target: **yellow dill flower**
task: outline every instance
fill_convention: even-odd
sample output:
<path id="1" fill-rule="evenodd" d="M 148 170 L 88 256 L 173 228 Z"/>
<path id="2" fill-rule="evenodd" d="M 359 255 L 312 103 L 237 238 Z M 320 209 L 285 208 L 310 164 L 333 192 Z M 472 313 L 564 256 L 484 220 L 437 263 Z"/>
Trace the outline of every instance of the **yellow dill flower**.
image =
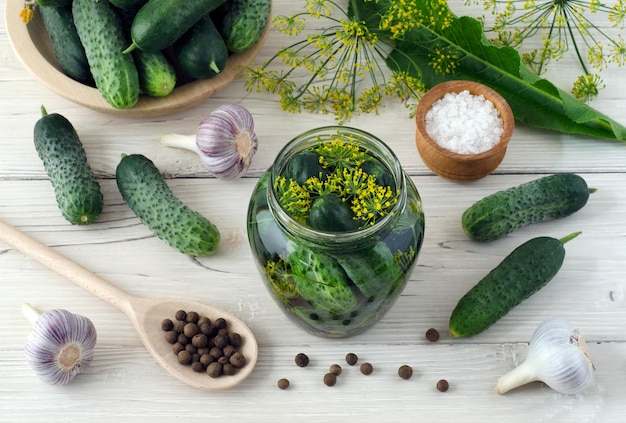
<path id="1" fill-rule="evenodd" d="M 273 18 L 273 26 L 281 33 L 290 36 L 295 36 L 300 34 L 305 28 L 305 22 L 302 16 L 297 15 L 293 15 L 289 16 L 280 15 Z"/>
<path id="2" fill-rule="evenodd" d="M 572 91 L 572 94 L 578 99 L 585 102 L 588 102 L 598 96 L 599 90 L 605 87 L 599 75 L 595 74 L 585 74 L 580 76 L 579 76 L 574 84 Z"/>
<path id="3" fill-rule="evenodd" d="M 449 46 L 444 47 L 436 47 L 431 54 L 429 52 L 429 64 L 437 74 L 453 74 L 458 65 L 458 53 L 456 49 Z"/>
<path id="4" fill-rule="evenodd" d="M 22 10 L 21 10 L 19 15 L 23 23 L 27 24 L 31 22 L 34 16 L 34 9 L 35 5 L 34 1 L 26 1 Z"/>

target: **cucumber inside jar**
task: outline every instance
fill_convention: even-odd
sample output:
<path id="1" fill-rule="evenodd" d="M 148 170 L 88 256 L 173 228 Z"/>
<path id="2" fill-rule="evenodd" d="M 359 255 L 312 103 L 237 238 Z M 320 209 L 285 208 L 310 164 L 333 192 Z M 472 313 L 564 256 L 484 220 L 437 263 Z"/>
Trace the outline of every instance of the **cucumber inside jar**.
<path id="1" fill-rule="evenodd" d="M 285 148 L 288 154 L 279 155 L 274 165 L 261 180 L 253 193 L 248 214 L 248 230 L 249 240 L 266 285 L 273 297 L 290 318 L 311 333 L 328 337 L 346 337 L 362 332 L 381 318 L 397 300 L 409 277 L 422 243 L 424 220 L 419 194 L 410 180 L 406 178 L 392 152 L 379 140 L 364 132 L 344 127 L 292 141 Z"/>

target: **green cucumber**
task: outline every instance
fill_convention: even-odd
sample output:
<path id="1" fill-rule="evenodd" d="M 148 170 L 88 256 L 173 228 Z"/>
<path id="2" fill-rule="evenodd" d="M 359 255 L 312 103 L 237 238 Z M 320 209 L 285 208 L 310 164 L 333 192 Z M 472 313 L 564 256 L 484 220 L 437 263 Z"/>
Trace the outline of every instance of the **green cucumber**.
<path id="1" fill-rule="evenodd" d="M 129 10 L 136 10 L 145 4 L 147 0 L 109 0 L 113 6 L 114 6 L 120 9 Z"/>
<path id="2" fill-rule="evenodd" d="M 206 14 L 222 5 L 226 0 L 149 0 L 138 11 L 131 26 L 131 32 L 132 44 L 125 49 L 123 53 L 127 53 L 137 48 L 147 51 L 160 51 L 171 45 L 178 39 Z"/>
<path id="3" fill-rule="evenodd" d="M 139 96 L 139 81 L 137 69 L 131 55 L 123 55 L 122 50 L 127 43 L 120 19 L 115 10 L 108 0 L 74 0 L 72 4 L 72 11 L 77 31 L 86 53 L 87 57 L 96 86 L 107 102 L 115 108 L 122 109 L 130 108 L 137 103 Z"/>
<path id="4" fill-rule="evenodd" d="M 82 144 L 75 129 L 69 120 L 59 114 L 48 114 L 46 110 L 42 105 L 41 110 L 42 116 L 36 123 L 34 129 L 34 145 L 54 188 L 58 206 L 64 218 L 72 224 L 83 225 L 92 223 L 98 218 L 102 211 L 103 205 L 103 197 L 98 183 L 92 171 Z"/>
<path id="5" fill-rule="evenodd" d="M 290 278 L 301 296 L 315 307 L 333 314 L 341 314 L 348 313 L 357 306 L 357 298 L 347 283 L 349 279 L 342 268 L 334 258 L 321 252 L 313 251 L 301 245 L 293 244 L 288 249 L 288 256 L 286 261 L 291 269 Z"/>
<path id="6" fill-rule="evenodd" d="M 271 6 L 271 0 L 230 0 L 225 6 L 225 13 L 222 20 L 222 26 L 221 31 L 229 50 L 236 53 L 241 52 L 251 47 L 258 42 L 264 31 L 269 18 Z"/>
<path id="7" fill-rule="evenodd" d="M 217 252 L 220 240 L 220 234 L 217 228 L 206 218 L 180 201 L 173 193 L 152 161 L 140 154 L 124 155 L 116 169 L 116 182 L 122 197 L 138 218 L 158 237 L 174 248 L 185 254 L 196 256 L 207 256 Z"/>
<path id="8" fill-rule="evenodd" d="M 72 2 L 72 0 L 36 0 L 36 2 L 39 6 L 46 7 L 59 7 L 70 6 Z"/>
<path id="9" fill-rule="evenodd" d="M 56 7 L 48 6 L 41 6 L 38 8 L 41 15 L 43 24 L 47 31 L 56 57 L 62 71 L 71 78 L 79 82 L 90 85 L 93 84 L 93 80 L 85 52 L 75 27 L 71 9 L 69 4 L 66 6 L 60 6 Z"/>
<path id="10" fill-rule="evenodd" d="M 560 239 L 545 236 L 534 238 L 520 245 L 463 296 L 458 302 L 451 315 L 449 323 L 450 335 L 457 337 L 468 337 L 482 332 L 495 323 L 516 306 L 546 285 L 559 271 L 563 263 L 565 256 L 564 244 L 581 233 L 577 232 Z"/>
<path id="11" fill-rule="evenodd" d="M 150 96 L 157 97 L 162 97 L 168 95 L 175 88 L 177 80 L 176 72 L 174 66 L 161 51 L 149 52 L 143 51 L 138 49 L 132 52 L 139 75 L 139 82 L 142 92 Z"/>
<path id="12" fill-rule="evenodd" d="M 579 210 L 587 203 L 589 196 L 596 189 L 589 189 L 584 179 L 576 174 L 568 173 L 563 173 L 543 177 L 490 195 L 480 200 L 468 208 L 462 215 L 462 227 L 468 237 L 475 240 L 484 241 L 495 240 L 517 229 L 532 223 L 568 216 Z"/>
<path id="13" fill-rule="evenodd" d="M 182 69 L 190 76 L 197 79 L 208 79 L 218 74 L 221 70 L 225 68 L 229 53 L 222 37 L 212 20 L 211 16 L 208 14 L 202 18 L 176 42 L 174 47 L 177 59 Z"/>
<path id="14" fill-rule="evenodd" d="M 312 204 L 307 221 L 308 225 L 312 228 L 320 231 L 329 232 L 346 232 L 358 230 L 360 224 L 358 220 L 354 219 L 354 214 L 351 209 L 349 203 L 343 200 L 339 195 L 331 194 L 325 194 L 315 199 Z"/>

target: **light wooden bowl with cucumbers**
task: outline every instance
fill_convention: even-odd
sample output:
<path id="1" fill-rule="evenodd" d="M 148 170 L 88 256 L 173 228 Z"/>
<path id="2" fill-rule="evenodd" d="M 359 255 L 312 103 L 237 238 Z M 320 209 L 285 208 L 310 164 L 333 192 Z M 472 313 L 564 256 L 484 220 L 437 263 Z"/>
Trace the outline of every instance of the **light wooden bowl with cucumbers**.
<path id="1" fill-rule="evenodd" d="M 18 1 L 8 1 L 6 5 L 6 27 L 12 47 L 23 66 L 45 86 L 59 95 L 73 102 L 97 111 L 114 115 L 134 118 L 162 116 L 188 109 L 202 102 L 227 86 L 241 74 L 246 66 L 252 63 L 262 46 L 270 25 L 269 21 L 262 36 L 256 44 L 243 52 L 230 55 L 226 67 L 215 77 L 203 80 L 195 80 L 178 86 L 169 94 L 163 97 L 153 97 L 141 94 L 136 105 L 126 109 L 117 109 L 108 104 L 96 88 L 78 82 L 65 75 L 59 65 L 40 15 L 37 11 L 32 21 L 25 25 L 19 15 L 25 3 Z"/>

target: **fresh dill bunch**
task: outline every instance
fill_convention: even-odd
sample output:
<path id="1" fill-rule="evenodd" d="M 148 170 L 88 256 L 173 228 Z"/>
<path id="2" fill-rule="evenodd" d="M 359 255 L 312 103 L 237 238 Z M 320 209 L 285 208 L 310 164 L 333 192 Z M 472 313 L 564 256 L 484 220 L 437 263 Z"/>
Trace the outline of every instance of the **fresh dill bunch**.
<path id="1" fill-rule="evenodd" d="M 605 87 L 598 73 L 612 64 L 622 67 L 626 62 L 626 44 L 621 34 L 611 38 L 598 22 L 597 15 L 604 15 L 608 23 L 614 27 L 623 29 L 626 15 L 626 0 L 618 0 L 611 6 L 596 0 L 482 0 L 485 10 L 489 10 L 494 17 L 493 28 L 485 28 L 485 32 L 494 32 L 495 36 L 491 41 L 496 45 L 513 47 L 521 50 L 525 42 L 537 35 L 541 36 L 541 46 L 521 53 L 523 62 L 538 75 L 544 74 L 551 62 L 561 60 L 567 52 L 573 51 L 584 73 L 573 83 L 572 94 L 577 98 L 586 102 L 597 96 L 600 89 Z M 465 0 L 467 4 L 481 0 Z"/>
<path id="2" fill-rule="evenodd" d="M 307 24 L 319 19 L 329 24 L 322 29 L 316 31 L 280 50 L 264 64 L 248 66 L 243 75 L 246 80 L 245 86 L 248 91 L 266 92 L 278 94 L 281 107 L 288 112 L 297 113 L 304 111 L 323 114 L 333 114 L 340 124 L 347 122 L 355 115 L 362 113 L 378 112 L 385 96 L 398 97 L 412 110 L 425 90 L 423 83 L 408 72 L 391 73 L 385 63 L 386 55 L 392 47 L 388 38 L 380 39 L 376 31 L 371 29 L 356 16 L 350 16 L 348 8 L 330 0 L 305 0 L 304 11 L 290 16 L 280 15 L 273 18 L 273 25 L 280 32 L 291 37 L 299 37 L 306 28 Z M 403 0 L 397 2 L 398 8 L 388 11 L 385 22 L 386 28 L 380 28 L 398 37 L 417 23 L 411 13 L 417 13 Z M 285 66 L 286 70 L 275 70 L 274 63 Z M 352 3 L 352 13 L 358 9 Z"/>

